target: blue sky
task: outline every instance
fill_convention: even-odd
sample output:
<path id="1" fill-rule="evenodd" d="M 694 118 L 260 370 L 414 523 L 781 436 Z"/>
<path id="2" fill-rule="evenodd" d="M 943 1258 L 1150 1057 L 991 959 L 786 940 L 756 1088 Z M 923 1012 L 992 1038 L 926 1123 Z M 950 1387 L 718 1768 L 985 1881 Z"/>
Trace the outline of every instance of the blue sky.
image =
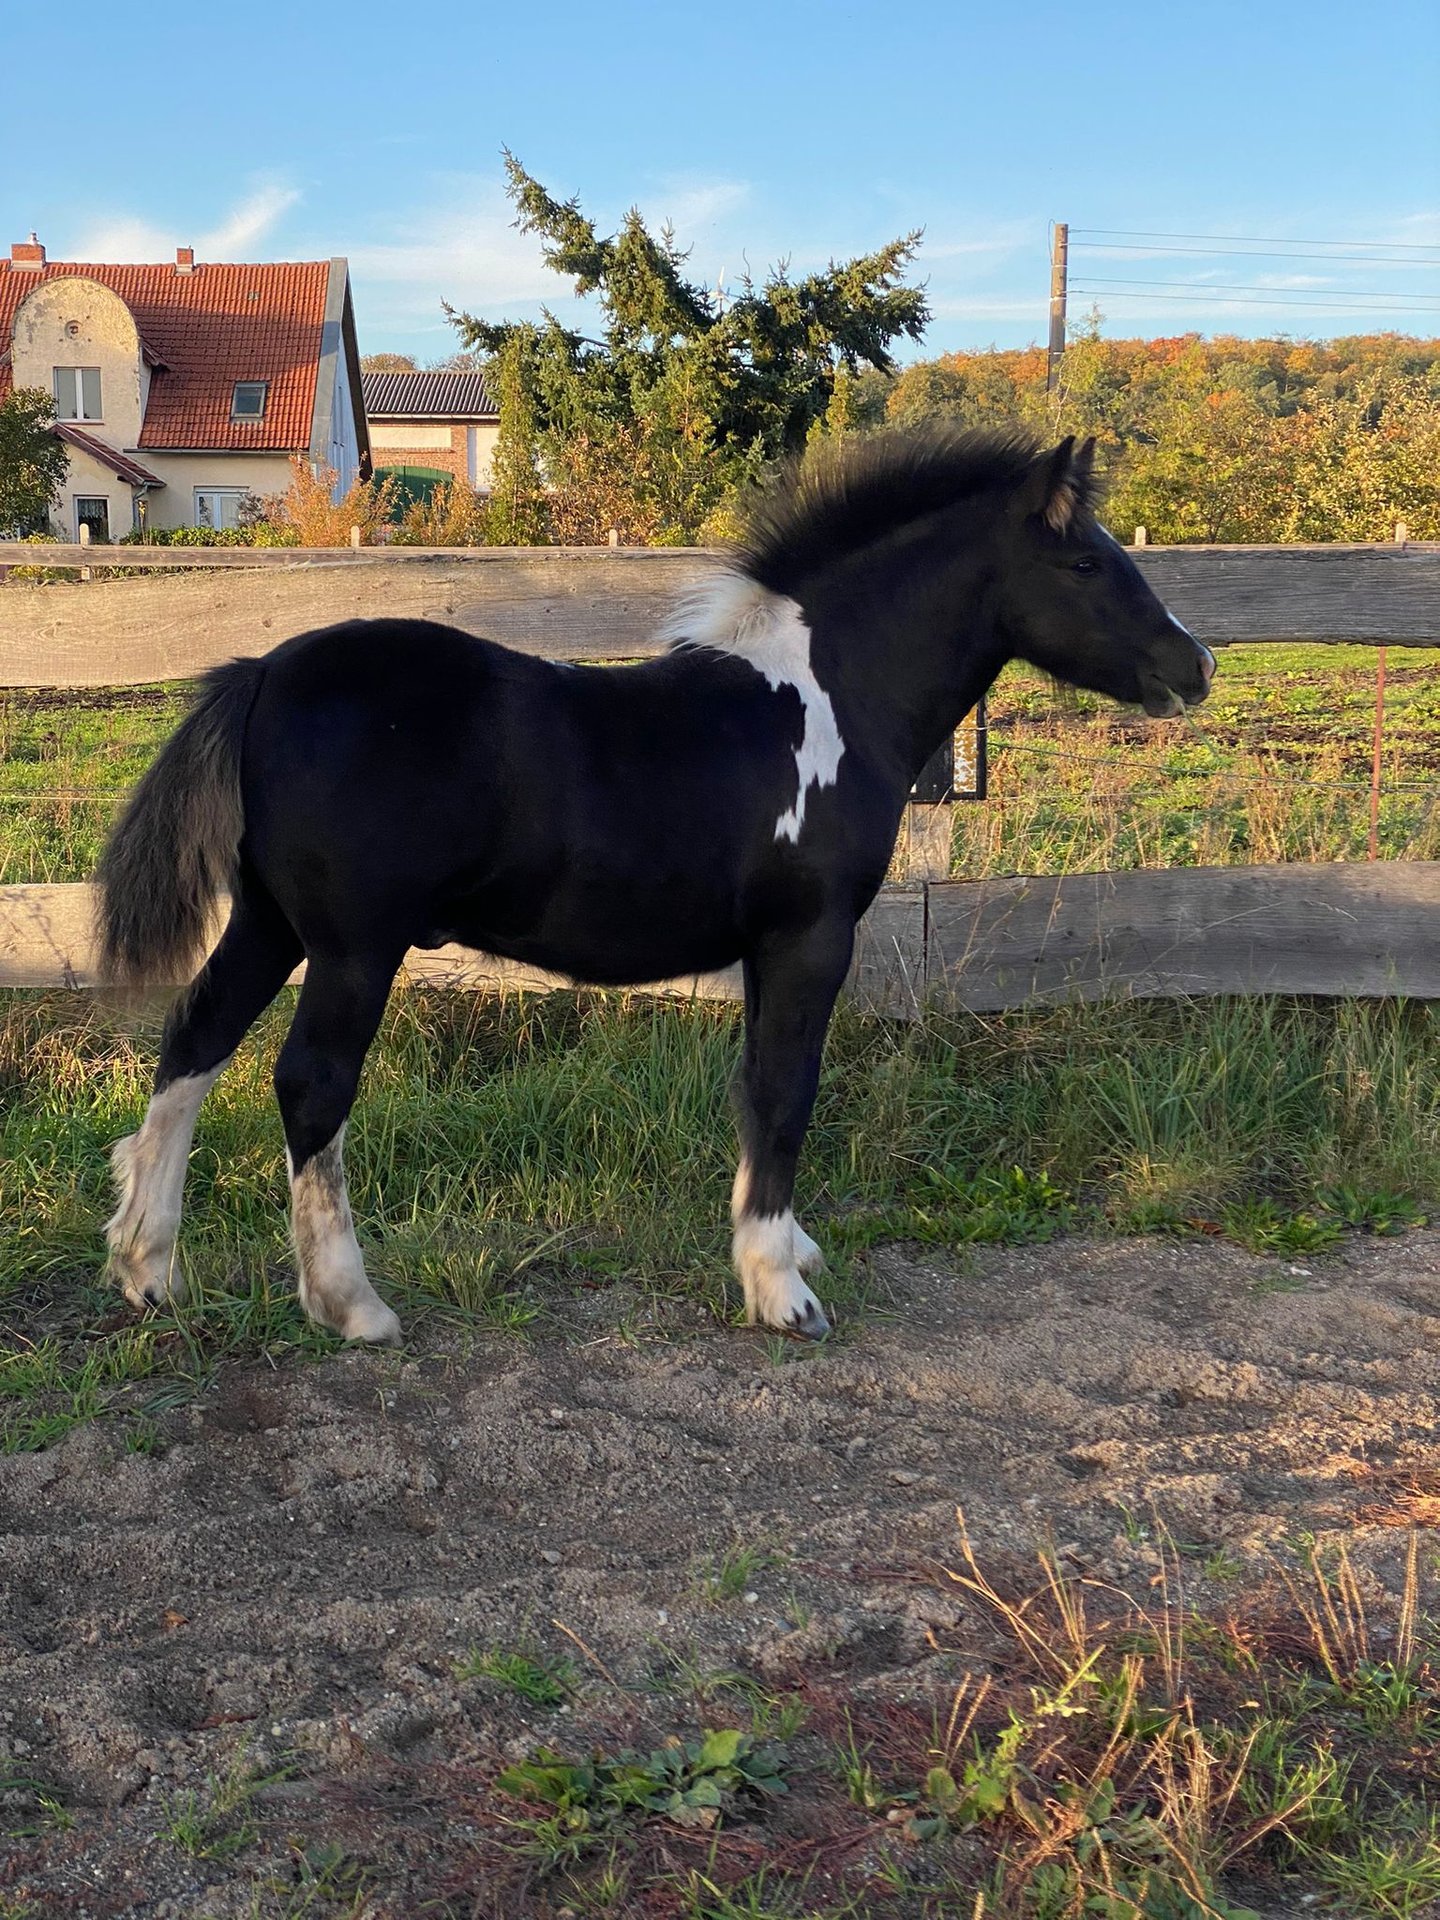
<path id="1" fill-rule="evenodd" d="M 1440 9 L 1433 0 L 1394 0 L 1381 12 L 1349 4 L 1070 5 L 918 4 L 897 8 L 791 0 L 658 9 L 618 0 L 424 11 L 363 4 L 200 10 L 193 3 L 89 15 L 60 61 L 53 24 L 31 7 L 7 23 L 0 133 L 0 246 L 37 229 L 52 258 L 168 258 L 179 243 L 211 259 L 350 257 L 363 351 L 393 348 L 437 358 L 455 346 L 440 300 L 495 318 L 578 311 L 531 241 L 513 232 L 502 186 L 502 145 L 559 196 L 577 195 L 607 231 L 633 202 L 693 247 L 692 271 L 713 286 L 787 256 L 797 272 L 923 227 L 918 264 L 934 314 L 922 353 L 1044 339 L 1050 221 L 1073 224 L 1074 314 L 1097 302 L 1108 333 L 1440 331 Z M 1283 252 L 1335 254 L 1337 241 L 1376 243 L 1361 260 L 1128 250 L 1163 244 L 1097 232 L 1258 237 Z"/>

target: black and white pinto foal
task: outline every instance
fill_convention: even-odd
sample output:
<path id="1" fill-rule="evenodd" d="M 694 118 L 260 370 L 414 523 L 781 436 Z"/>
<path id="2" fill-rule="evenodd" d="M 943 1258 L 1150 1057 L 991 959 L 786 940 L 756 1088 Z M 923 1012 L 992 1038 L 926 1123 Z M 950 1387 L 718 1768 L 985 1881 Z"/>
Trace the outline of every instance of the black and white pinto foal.
<path id="1" fill-rule="evenodd" d="M 598 984 L 641 983 L 744 963 L 745 1039 L 739 1090 L 741 1153 L 733 1193 L 733 1253 L 751 1323 L 818 1337 L 828 1322 L 808 1284 L 822 1253 L 792 1216 L 792 1193 L 832 1008 L 850 964 L 855 925 L 882 884 L 907 796 L 921 767 L 1012 656 L 1163 717 L 1205 698 L 1214 658 L 1172 617 L 1094 515 L 1090 444 L 1042 450 L 1021 436 L 930 431 L 842 441 L 762 496 L 731 565 L 671 617 L 668 653 L 630 668 L 578 668 L 542 661 L 431 622 L 386 620 L 332 626 L 210 673 L 197 703 L 141 782 L 100 863 L 103 974 L 129 988 L 187 977 L 218 895 L 232 896 L 226 931 L 167 1020 L 153 1095 L 140 1131 L 113 1149 L 120 1203 L 107 1228 L 112 1274 L 137 1308 L 179 1294 L 175 1249 L 186 1163 L 198 1109 L 246 1031 L 304 956 L 308 971 L 274 1077 L 287 1143 L 301 1303 L 313 1318 L 352 1340 L 395 1341 L 400 1323 L 366 1278 L 342 1176 L 342 1139 L 366 1054 L 406 948 L 454 942 Z"/>

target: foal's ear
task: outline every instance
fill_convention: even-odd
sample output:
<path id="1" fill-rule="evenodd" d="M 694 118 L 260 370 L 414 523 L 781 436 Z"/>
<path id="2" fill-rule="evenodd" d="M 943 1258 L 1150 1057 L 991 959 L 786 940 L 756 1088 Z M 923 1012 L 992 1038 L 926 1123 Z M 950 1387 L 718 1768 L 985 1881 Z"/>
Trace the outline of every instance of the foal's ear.
<path id="1" fill-rule="evenodd" d="M 1066 534 L 1079 513 L 1089 507 L 1093 498 L 1095 439 L 1091 436 L 1076 450 L 1075 435 L 1063 439 L 1056 448 L 1037 457 L 1032 466 L 1024 491 L 1024 509 L 1027 516 L 1040 516 L 1055 533 Z"/>

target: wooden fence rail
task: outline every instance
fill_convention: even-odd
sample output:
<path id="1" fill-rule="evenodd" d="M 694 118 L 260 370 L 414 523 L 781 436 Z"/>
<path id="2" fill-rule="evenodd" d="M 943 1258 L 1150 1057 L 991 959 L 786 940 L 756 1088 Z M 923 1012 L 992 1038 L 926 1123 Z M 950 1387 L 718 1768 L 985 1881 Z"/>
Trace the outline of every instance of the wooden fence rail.
<path id="1" fill-rule="evenodd" d="M 10 580 L 0 592 L 0 686 L 69 687 L 140 684 L 190 677 L 229 657 L 262 653 L 297 632 L 352 617 L 432 617 L 546 657 L 584 660 L 646 657 L 659 649 L 656 631 L 675 596 L 701 583 L 720 557 L 702 549 L 157 549 L 0 545 L 0 563 L 88 565 L 183 569 L 163 576 L 36 584 Z M 1440 545 L 1188 547 L 1132 549 L 1134 559 L 1177 616 L 1213 648 L 1239 642 L 1369 642 L 1403 646 L 1440 646 Z"/>
<path id="2" fill-rule="evenodd" d="M 1073 999 L 1274 993 L 1322 996 L 1440 998 L 1440 861 L 1150 870 L 897 886 L 884 889 L 862 926 L 848 993 L 864 1007 L 904 1017 L 928 1001 L 982 1012 Z M 84 884 L 0 888 L 0 987 L 87 987 L 93 982 L 92 890 Z M 406 981 L 473 989 L 548 990 L 568 983 L 538 970 L 450 947 L 407 955 Z M 662 982 L 648 991 L 697 998 L 739 998 L 739 971 Z"/>

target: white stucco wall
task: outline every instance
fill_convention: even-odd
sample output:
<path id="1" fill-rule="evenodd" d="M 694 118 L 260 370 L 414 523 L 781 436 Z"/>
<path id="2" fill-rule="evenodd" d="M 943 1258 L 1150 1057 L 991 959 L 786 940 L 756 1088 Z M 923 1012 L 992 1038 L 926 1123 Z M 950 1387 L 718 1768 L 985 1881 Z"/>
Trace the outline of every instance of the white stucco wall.
<path id="1" fill-rule="evenodd" d="M 196 525 L 195 488 L 242 488 L 262 498 L 286 493 L 293 477 L 287 456 L 277 453 L 231 453 L 185 454 L 153 453 L 148 450 L 134 456 L 149 471 L 165 482 L 164 488 L 150 492 L 147 523 L 153 527 L 165 528 Z"/>
<path id="2" fill-rule="evenodd" d="M 467 431 L 468 464 L 470 485 L 487 492 L 491 486 L 493 458 L 499 432 L 498 424 L 472 426 Z"/>
<path id="3" fill-rule="evenodd" d="M 142 363 L 139 337 L 134 318 L 124 301 L 111 289 L 81 276 L 63 276 L 40 282 L 21 302 L 15 314 L 11 349 L 13 382 L 16 387 L 36 387 L 54 396 L 56 367 L 97 367 L 100 372 L 102 419 L 75 423 L 118 448 L 134 448 L 139 438 L 142 416 Z"/>
<path id="4" fill-rule="evenodd" d="M 52 527 L 56 537 L 69 543 L 79 539 L 77 502 L 82 498 L 105 498 L 108 506 L 109 532 L 112 540 L 118 540 L 133 530 L 133 493 L 130 485 L 82 450 L 72 448 L 68 474 L 52 507 Z"/>

